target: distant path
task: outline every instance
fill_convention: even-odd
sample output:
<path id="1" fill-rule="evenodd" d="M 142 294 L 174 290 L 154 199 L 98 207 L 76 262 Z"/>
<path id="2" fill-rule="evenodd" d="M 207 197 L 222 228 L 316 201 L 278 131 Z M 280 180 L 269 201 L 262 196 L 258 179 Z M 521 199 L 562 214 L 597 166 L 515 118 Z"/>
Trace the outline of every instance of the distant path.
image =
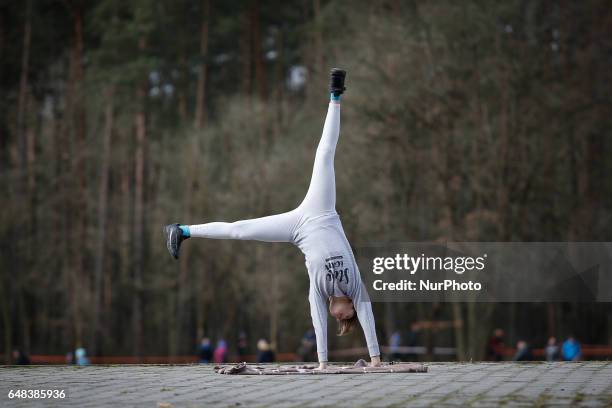
<path id="1" fill-rule="evenodd" d="M 227 376 L 215 374 L 211 365 L 161 366 L 94 366 L 86 367 L 60 366 L 0 367 L 0 407 L 64 406 L 83 407 L 207 407 L 211 406 L 238 407 L 268 406 L 297 407 L 332 406 L 337 407 L 430 406 L 467 406 L 482 407 L 569 406 L 612 407 L 612 362 L 579 362 L 575 363 L 429 363 L 429 373 L 403 374 L 378 374 L 299 376 Z M 7 396 L 10 389 L 64 389 L 67 397 L 62 400 L 9 400 Z"/>

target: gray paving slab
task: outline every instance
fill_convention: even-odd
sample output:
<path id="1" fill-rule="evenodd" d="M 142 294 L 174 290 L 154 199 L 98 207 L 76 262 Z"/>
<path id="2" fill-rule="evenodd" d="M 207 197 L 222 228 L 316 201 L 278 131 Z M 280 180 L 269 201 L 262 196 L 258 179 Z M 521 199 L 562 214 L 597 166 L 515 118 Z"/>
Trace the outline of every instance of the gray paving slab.
<path id="1" fill-rule="evenodd" d="M 103 407 L 108 406 L 161 408 L 238 407 L 453 407 L 461 406 L 482 407 L 500 406 L 509 407 L 612 407 L 612 362 L 558 362 L 554 363 L 429 363 L 429 373 L 329 375 L 325 376 L 230 376 L 215 374 L 211 365 L 140 365 L 75 367 L 71 366 L 30 366 L 24 367 L 0 366 L 0 407 Z M 10 390 L 64 390 L 66 398 L 8 398 Z"/>

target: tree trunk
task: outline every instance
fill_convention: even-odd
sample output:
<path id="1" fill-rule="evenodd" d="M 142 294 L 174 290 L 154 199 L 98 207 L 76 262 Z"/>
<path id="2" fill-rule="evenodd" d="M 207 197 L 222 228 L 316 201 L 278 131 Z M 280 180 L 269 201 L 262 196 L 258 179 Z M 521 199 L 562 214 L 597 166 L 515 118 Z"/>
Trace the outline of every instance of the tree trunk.
<path id="1" fill-rule="evenodd" d="M 4 13 L 0 11 L 0 60 L 2 60 L 3 59 L 5 54 L 4 51 L 5 46 L 6 42 L 6 32 L 5 34 L 6 28 L 5 17 Z M 5 73 L 3 71 L 4 67 L 0 67 L 0 74 L 1 74 Z M 1 139 L 0 139 L 1 142 L 3 140 Z"/>
<path id="2" fill-rule="evenodd" d="M 76 343 L 82 343 L 84 327 L 81 317 L 81 306 L 87 285 L 83 284 L 87 278 L 83 275 L 84 265 L 84 255 L 87 248 L 86 217 L 85 164 L 84 156 L 85 152 L 86 126 L 85 121 L 85 108 L 83 92 L 84 71 L 83 66 L 83 53 L 84 43 L 83 32 L 84 18 L 82 6 L 78 4 L 70 10 L 73 16 L 73 33 L 74 37 L 70 60 L 69 92 L 66 113 L 72 122 L 75 150 L 72 156 L 72 174 L 76 175 L 76 192 L 72 199 L 71 212 L 68 223 L 71 234 L 72 258 L 71 274 L 75 332 Z"/>
<path id="3" fill-rule="evenodd" d="M 102 350 L 100 345 L 102 337 L 100 331 L 101 319 L 103 282 L 105 267 L 105 249 L 107 222 L 107 209 L 111 143 L 114 123 L 113 104 L 113 90 L 111 87 L 105 94 L 106 103 L 105 112 L 105 121 L 102 145 L 100 172 L 100 181 L 98 195 L 98 238 L 96 247 L 96 251 L 94 285 L 94 324 L 92 332 L 91 345 L 91 350 L 94 355 L 100 355 Z"/>
<path id="4" fill-rule="evenodd" d="M 279 274 L 273 273 L 271 280 L 271 291 L 270 295 L 273 300 L 270 304 L 270 330 L 269 335 L 270 339 L 270 344 L 272 349 L 278 351 L 279 317 L 280 292 L 279 283 Z"/>
<path id="5" fill-rule="evenodd" d="M 203 0 L 202 6 L 203 10 L 200 38 L 200 63 L 198 76 L 196 102 L 195 123 L 195 127 L 198 129 L 203 129 L 206 123 L 207 118 L 205 101 L 207 80 L 209 32 L 210 10 L 210 0 Z"/>
<path id="6" fill-rule="evenodd" d="M 120 170 L 120 189 L 121 203 L 120 207 L 121 221 L 117 227 L 115 233 L 118 237 L 119 244 L 120 266 L 121 271 L 120 278 L 121 283 L 124 288 L 132 289 L 132 285 L 131 274 L 134 254 L 133 253 L 134 241 L 132 240 L 134 224 L 133 211 L 133 202 L 132 177 L 134 168 L 131 162 L 132 158 L 130 143 L 125 141 L 126 150 L 123 154 L 123 164 Z M 130 332 L 125 319 L 120 326 L 126 333 Z M 131 136 L 128 134 L 121 134 L 118 139 L 126 139 Z"/>
<path id="7" fill-rule="evenodd" d="M 456 352 L 456 357 L 458 361 L 465 361 L 467 354 L 465 342 L 464 332 L 463 325 L 465 325 L 465 320 L 463 317 L 463 304 L 461 303 L 453 302 L 452 305 L 453 319 L 455 323 L 453 327 L 454 327 L 454 332 Z M 462 322 L 462 324 L 457 324 L 458 322 Z"/>
<path id="8" fill-rule="evenodd" d="M 134 159 L 134 180 L 135 184 L 134 211 L 134 234 L 133 238 L 134 246 L 133 280 L 134 293 L 133 300 L 133 325 L 134 355 L 141 356 L 143 349 L 143 328 L 142 297 L 143 293 L 142 280 L 142 272 L 144 257 L 144 246 L 143 242 L 144 236 L 144 157 L 146 138 L 146 119 L 145 108 L 147 88 L 147 81 L 143 80 L 139 86 L 137 92 L 138 107 L 135 118 L 136 136 L 136 143 Z M 142 37 L 139 42 L 139 50 L 143 53 L 146 48 L 146 41 Z"/>
<path id="9" fill-rule="evenodd" d="M 274 111 L 273 125 L 273 131 L 269 133 L 268 154 L 274 142 L 281 135 L 281 127 L 283 115 L 283 101 L 282 94 L 283 96 L 282 88 L 278 85 L 273 87 L 273 97 L 276 108 Z M 284 39 L 283 30 L 279 29 L 276 37 L 277 59 L 274 71 L 274 83 L 279 84 L 283 83 L 285 70 L 284 51 L 283 53 L 284 45 Z"/>
<path id="10" fill-rule="evenodd" d="M 36 199 L 37 195 L 36 184 L 36 171 L 35 167 L 36 157 L 36 131 L 34 125 L 25 125 L 26 151 L 26 161 L 27 201 L 24 202 L 24 208 L 29 226 L 27 245 L 27 254 L 33 254 L 38 250 L 37 245 L 38 230 L 37 225 Z M 31 329 L 32 323 L 36 318 L 27 309 L 29 305 L 24 303 L 23 329 L 24 337 L 22 346 L 25 350 L 30 351 Z M 36 259 L 25 259 L 24 265 L 28 271 L 26 276 L 36 273 Z M 32 96 L 28 94 L 26 112 L 35 112 L 32 108 L 33 100 Z M 20 290 L 20 301 L 25 302 L 26 290 L 25 284 Z"/>
<path id="11" fill-rule="evenodd" d="M 71 234 L 68 227 L 70 208 L 70 193 L 64 175 L 68 160 L 68 151 L 64 147 L 68 143 L 67 138 L 68 127 L 66 115 L 60 119 L 57 113 L 54 119 L 51 156 L 55 165 L 52 173 L 54 178 L 53 188 L 58 198 L 53 206 L 53 219 L 52 242 L 56 243 L 53 249 L 59 255 L 53 258 L 55 262 L 52 269 L 57 275 L 62 277 L 63 285 L 61 289 L 65 297 L 63 306 L 66 310 L 62 324 L 63 331 L 60 335 L 64 347 L 69 350 L 74 346 L 74 323 L 77 314 L 72 294 L 72 275 L 70 266 L 71 256 L 69 241 L 61 238 Z M 71 101 L 68 94 L 66 100 L 66 106 Z M 59 110 L 59 105 L 54 108 Z M 68 106 L 64 109 L 68 112 Z"/>
<path id="12" fill-rule="evenodd" d="M 324 70 L 323 51 L 323 42 L 321 30 L 321 23 L 320 19 L 321 13 L 321 9 L 320 0 L 313 0 L 313 5 L 314 19 L 315 25 L 314 34 L 315 74 L 321 76 Z"/>
<path id="13" fill-rule="evenodd" d="M 26 126 L 25 132 L 26 144 L 27 192 L 28 199 L 27 202 L 27 215 L 29 219 L 28 246 L 28 253 L 34 253 L 37 246 L 37 239 L 38 231 L 36 221 L 37 221 L 36 204 L 37 195 L 36 182 L 36 130 L 34 126 Z M 26 112 L 34 112 L 33 106 L 34 98 L 29 95 Z"/>
<path id="14" fill-rule="evenodd" d="M 143 223 L 143 189 L 144 167 L 144 147 L 146 134 L 145 121 L 145 112 L 140 108 L 135 118 L 136 134 L 136 147 L 134 159 L 135 183 L 134 190 L 135 194 L 134 201 L 134 247 L 133 280 L 134 293 L 133 300 L 133 324 L 134 346 L 134 355 L 138 356 L 142 355 L 143 336 L 142 313 L 142 274 L 143 252 L 144 248 L 143 241 L 144 236 Z M 141 92 L 138 93 L 142 96 Z"/>
<path id="15" fill-rule="evenodd" d="M 8 155 L 6 154 L 8 142 L 8 130 L 4 126 L 0 126 L 0 171 L 4 171 L 8 166 Z M 4 61 L 6 53 L 5 51 L 6 43 L 6 19 L 3 10 L 0 10 L 0 61 Z M 4 78 L 6 74 L 7 64 L 0 64 L 0 78 Z M 6 123 L 5 110 L 0 110 L 0 120 Z"/>
<path id="16" fill-rule="evenodd" d="M 252 91 L 251 86 L 251 56 L 252 52 L 251 47 L 251 37 L 252 31 L 250 15 L 250 10 L 246 7 L 241 16 L 243 23 L 244 30 L 242 34 L 241 45 L 241 80 L 241 93 L 244 95 L 250 96 Z"/>
<path id="17" fill-rule="evenodd" d="M 0 311 L 2 314 L 2 320 L 4 348 L 4 353 L 5 357 L 4 360 L 6 364 L 10 364 L 12 355 L 11 356 L 12 346 L 12 327 L 10 311 L 10 298 L 8 297 L 9 287 L 5 285 L 5 268 L 1 268 L 0 275 Z"/>
<path id="18" fill-rule="evenodd" d="M 26 12 L 24 26 L 19 92 L 18 96 L 17 125 L 16 133 L 18 150 L 18 156 L 15 165 L 18 176 L 16 183 L 17 200 L 20 202 L 26 202 L 26 196 L 28 189 L 28 142 L 29 136 L 26 127 L 26 117 L 28 112 L 29 65 L 31 42 L 32 1 L 28 0 L 26 4 Z M 31 265 L 28 259 L 22 266 L 24 272 L 16 278 L 16 294 L 18 310 L 18 320 L 22 326 L 16 329 L 20 335 L 21 341 L 21 347 L 27 350 L 29 341 L 29 325 L 27 312 L 25 311 L 24 292 L 25 286 L 24 281 L 25 275 L 29 274 L 31 270 Z M 30 201 L 28 198 L 26 206 L 25 213 L 21 218 L 24 222 L 28 222 L 28 215 L 30 215 L 27 207 Z M 26 252 L 31 248 L 25 247 L 17 249 Z M 31 245 L 31 240 L 27 239 L 28 246 Z"/>
<path id="19" fill-rule="evenodd" d="M 25 292 L 21 287 L 18 293 L 18 320 L 21 324 L 20 331 L 21 340 L 19 344 L 21 349 L 25 350 L 28 354 L 30 351 L 31 342 L 30 319 L 30 314 L 26 303 L 25 296 Z"/>
<path id="20" fill-rule="evenodd" d="M 263 59 L 262 42 L 260 23 L 260 0 L 254 0 L 253 3 L 250 15 L 253 45 L 252 45 L 255 73 L 255 77 L 257 93 L 260 100 L 265 101 L 267 98 L 267 89 L 264 65 Z"/>
<path id="21" fill-rule="evenodd" d="M 169 325 L 167 332 L 168 351 L 168 355 L 172 356 L 177 355 L 178 343 L 178 336 L 179 338 L 178 328 L 179 324 L 175 321 L 177 314 L 177 306 L 176 285 L 172 285 L 168 290 L 167 301 L 167 319 L 173 323 Z"/>
<path id="22" fill-rule="evenodd" d="M 18 102 L 17 123 L 17 130 L 16 134 L 18 138 L 20 164 L 22 165 L 26 163 L 26 150 L 24 132 L 27 100 L 28 78 L 31 35 L 31 26 L 32 0 L 28 0 L 26 4 L 26 14 L 24 26 L 23 42 L 21 68 Z M 23 191 L 23 183 L 20 190 Z M 24 172 L 20 174 L 26 174 Z"/>
<path id="23" fill-rule="evenodd" d="M 134 160 L 135 182 L 134 213 L 134 248 L 133 281 L 134 292 L 133 303 L 133 325 L 134 347 L 134 355 L 141 356 L 143 335 L 142 330 L 142 275 L 143 249 L 143 240 L 144 236 L 143 232 L 143 189 L 144 167 L 144 148 L 146 133 L 145 114 L 142 106 L 136 114 L 135 122 L 136 130 L 136 146 Z M 139 91 L 139 98 L 143 98 L 143 92 Z"/>
<path id="24" fill-rule="evenodd" d="M 556 314 L 557 305 L 551 302 L 546 304 L 547 316 L 547 337 L 556 336 L 557 331 L 556 318 L 557 312 Z"/>
<path id="25" fill-rule="evenodd" d="M 188 97 L 190 89 L 189 76 L 190 78 L 190 67 L 188 61 L 185 41 L 184 38 L 181 42 L 181 49 L 179 59 L 179 63 L 181 75 L 181 79 L 178 84 L 178 112 L 181 123 L 186 123 L 188 118 L 187 109 L 188 101 Z"/>

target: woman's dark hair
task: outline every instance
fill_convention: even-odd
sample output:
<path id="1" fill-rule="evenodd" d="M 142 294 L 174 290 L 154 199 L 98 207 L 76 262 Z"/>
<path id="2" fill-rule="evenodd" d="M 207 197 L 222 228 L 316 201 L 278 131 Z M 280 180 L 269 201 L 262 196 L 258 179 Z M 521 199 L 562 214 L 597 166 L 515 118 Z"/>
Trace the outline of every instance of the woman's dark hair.
<path id="1" fill-rule="evenodd" d="M 338 336 L 342 336 L 347 334 L 352 331 L 355 327 L 357 322 L 357 314 L 354 310 L 353 316 L 351 318 L 347 319 L 339 319 L 337 320 L 338 324 L 338 330 L 337 334 Z"/>

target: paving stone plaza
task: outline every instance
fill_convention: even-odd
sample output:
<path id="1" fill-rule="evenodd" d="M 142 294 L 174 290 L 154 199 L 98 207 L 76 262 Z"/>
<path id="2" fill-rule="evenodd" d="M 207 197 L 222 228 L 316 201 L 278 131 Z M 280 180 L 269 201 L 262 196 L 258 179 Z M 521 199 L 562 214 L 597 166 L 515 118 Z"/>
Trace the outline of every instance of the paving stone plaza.
<path id="1" fill-rule="evenodd" d="M 612 362 L 535 363 L 428 363 L 428 373 L 256 376 L 236 376 L 215 374 L 212 365 L 127 365 L 78 367 L 74 366 L 34 366 L 18 367 L 0 366 L 0 407 L 151 407 L 156 408 L 191 407 L 416 407 L 470 406 L 475 407 L 556 407 L 560 406 L 597 407 L 612 407 Z M 65 390 L 65 399 L 29 399 L 8 397 L 10 390 Z"/>

